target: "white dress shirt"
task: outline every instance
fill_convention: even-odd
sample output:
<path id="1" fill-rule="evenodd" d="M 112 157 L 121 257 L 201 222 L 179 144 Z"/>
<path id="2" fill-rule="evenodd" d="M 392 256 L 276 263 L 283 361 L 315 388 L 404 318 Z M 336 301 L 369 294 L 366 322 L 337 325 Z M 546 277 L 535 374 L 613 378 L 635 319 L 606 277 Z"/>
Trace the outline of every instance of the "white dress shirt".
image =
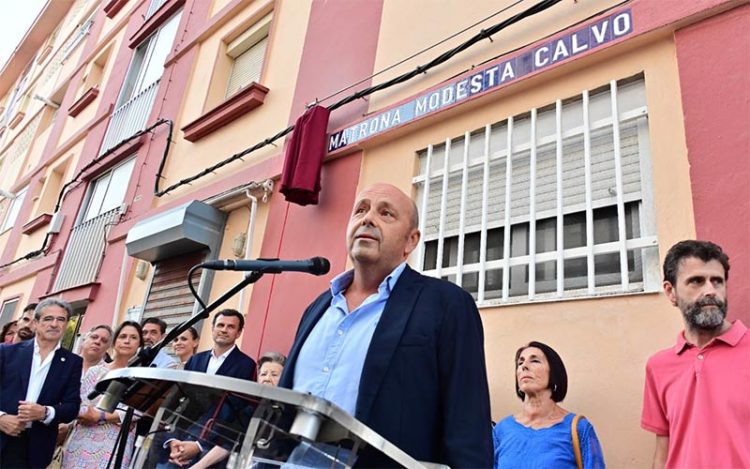
<path id="1" fill-rule="evenodd" d="M 50 351 L 44 360 L 42 360 L 39 345 L 37 339 L 34 339 L 34 350 L 32 359 L 32 363 L 26 397 L 26 401 L 36 403 L 38 399 L 48 374 L 52 361 L 57 351 L 61 346 L 59 341 L 56 347 Z M 54 407 L 46 406 L 47 410 L 47 417 L 41 422 L 47 425 L 54 419 L 55 413 Z M 27 427 L 32 425 L 28 422 Z"/>
<path id="2" fill-rule="evenodd" d="M 215 375 L 229 354 L 236 348 L 236 343 L 228 350 L 221 355 L 216 357 L 212 348 L 210 358 L 207 366 L 206 373 L 210 375 Z"/>

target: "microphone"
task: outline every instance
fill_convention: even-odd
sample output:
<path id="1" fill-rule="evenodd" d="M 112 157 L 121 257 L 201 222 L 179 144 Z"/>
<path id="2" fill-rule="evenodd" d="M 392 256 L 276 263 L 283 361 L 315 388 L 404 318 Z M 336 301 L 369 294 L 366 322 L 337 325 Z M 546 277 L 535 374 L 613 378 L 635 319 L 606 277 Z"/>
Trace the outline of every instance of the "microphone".
<path id="1" fill-rule="evenodd" d="M 309 259 L 292 261 L 288 260 L 272 259 L 242 260 L 230 260 L 232 259 L 203 262 L 201 266 L 206 269 L 217 270 L 250 271 L 268 274 L 277 274 L 283 272 L 300 272 L 309 273 L 315 275 L 323 275 L 329 272 L 330 268 L 330 263 L 326 258 L 320 257 L 316 257 Z"/>
<path id="2" fill-rule="evenodd" d="M 101 393 L 95 390 L 91 392 L 88 396 L 89 399 L 95 399 L 99 394 L 104 394 L 96 406 L 97 409 L 111 414 L 115 410 L 122 399 L 123 395 L 127 388 L 127 384 L 115 380 L 110 383 L 105 391 Z"/>

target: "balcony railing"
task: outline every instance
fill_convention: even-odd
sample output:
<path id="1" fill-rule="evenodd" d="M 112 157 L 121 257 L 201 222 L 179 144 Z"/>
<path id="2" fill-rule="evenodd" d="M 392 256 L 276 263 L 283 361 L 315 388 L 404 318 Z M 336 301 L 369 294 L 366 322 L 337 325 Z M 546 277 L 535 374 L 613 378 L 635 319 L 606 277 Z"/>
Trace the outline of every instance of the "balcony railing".
<path id="1" fill-rule="evenodd" d="M 149 115 L 152 109 L 153 104 L 158 88 L 159 80 L 156 81 L 143 90 L 113 112 L 99 155 L 103 154 L 110 149 L 125 139 L 144 129 Z"/>
<path id="2" fill-rule="evenodd" d="M 106 242 L 106 234 L 107 226 L 113 223 L 119 215 L 119 207 L 80 223 L 73 228 L 69 242 L 64 254 L 62 262 L 55 281 L 54 288 L 55 292 L 81 285 L 85 285 L 94 282 L 100 267 Z"/>
<path id="3" fill-rule="evenodd" d="M 152 0 L 146 13 L 144 17 L 146 21 L 158 11 L 167 1 L 168 0 Z"/>
<path id="4" fill-rule="evenodd" d="M 82 24 L 79 28 L 75 34 L 71 39 L 69 43 L 66 44 L 63 50 L 63 55 L 62 60 L 65 60 L 75 49 L 83 40 L 89 33 L 93 24 L 93 18 L 90 18 Z"/>

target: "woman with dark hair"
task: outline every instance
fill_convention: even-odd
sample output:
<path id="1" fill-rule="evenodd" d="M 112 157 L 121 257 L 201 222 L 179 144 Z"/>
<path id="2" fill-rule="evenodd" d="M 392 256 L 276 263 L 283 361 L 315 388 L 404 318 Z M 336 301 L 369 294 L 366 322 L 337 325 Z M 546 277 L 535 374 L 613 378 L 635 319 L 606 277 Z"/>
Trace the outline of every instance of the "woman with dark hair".
<path id="1" fill-rule="evenodd" d="M 519 413 L 507 417 L 498 423 L 493 430 L 495 450 L 495 468 L 520 468 L 539 467 L 599 469 L 605 467 L 602 451 L 593 427 L 585 418 L 571 413 L 558 405 L 567 395 L 567 374 L 561 358 L 550 346 L 539 342 L 531 342 L 517 350 L 515 357 L 516 377 L 516 393 L 523 403 Z"/>
<path id="2" fill-rule="evenodd" d="M 0 344 L 12 344 L 16 333 L 18 320 L 14 320 L 5 324 L 2 328 L 2 333 L 0 333 Z"/>
<path id="3" fill-rule="evenodd" d="M 194 327 L 190 327 L 181 333 L 178 337 L 174 339 L 172 346 L 175 354 L 178 358 L 180 362 L 178 369 L 183 369 L 188 360 L 195 354 L 199 343 L 199 336 L 197 331 Z"/>
<path id="4" fill-rule="evenodd" d="M 121 421 L 124 416 L 124 411 L 119 409 L 112 413 L 106 413 L 95 408 L 98 400 L 89 400 L 88 395 L 100 379 L 111 370 L 127 367 L 129 361 L 143 344 L 143 335 L 141 325 L 133 321 L 125 321 L 115 330 L 113 345 L 114 357 L 111 363 L 91 367 L 83 378 L 81 386 L 81 396 L 82 404 L 75 427 L 69 438 L 63 455 L 62 468 L 107 468 L 115 442 L 120 430 Z M 135 426 L 133 422 L 129 431 L 125 455 L 122 462 L 123 467 L 128 467 L 135 434 Z"/>

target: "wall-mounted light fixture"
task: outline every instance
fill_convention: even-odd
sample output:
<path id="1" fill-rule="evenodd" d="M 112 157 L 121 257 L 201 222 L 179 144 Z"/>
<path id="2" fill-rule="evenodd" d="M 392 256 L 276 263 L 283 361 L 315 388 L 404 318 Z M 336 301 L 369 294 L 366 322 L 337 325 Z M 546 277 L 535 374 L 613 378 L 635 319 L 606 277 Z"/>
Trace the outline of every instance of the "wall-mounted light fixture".
<path id="1" fill-rule="evenodd" d="M 137 278 L 141 280 L 145 280 L 147 276 L 149 269 L 149 265 L 146 261 L 139 260 L 136 265 L 135 272 L 136 279 Z"/>
<path id="2" fill-rule="evenodd" d="M 235 236 L 232 243 L 232 251 L 235 257 L 243 257 L 245 249 L 245 244 L 247 240 L 247 234 L 243 232 Z"/>

